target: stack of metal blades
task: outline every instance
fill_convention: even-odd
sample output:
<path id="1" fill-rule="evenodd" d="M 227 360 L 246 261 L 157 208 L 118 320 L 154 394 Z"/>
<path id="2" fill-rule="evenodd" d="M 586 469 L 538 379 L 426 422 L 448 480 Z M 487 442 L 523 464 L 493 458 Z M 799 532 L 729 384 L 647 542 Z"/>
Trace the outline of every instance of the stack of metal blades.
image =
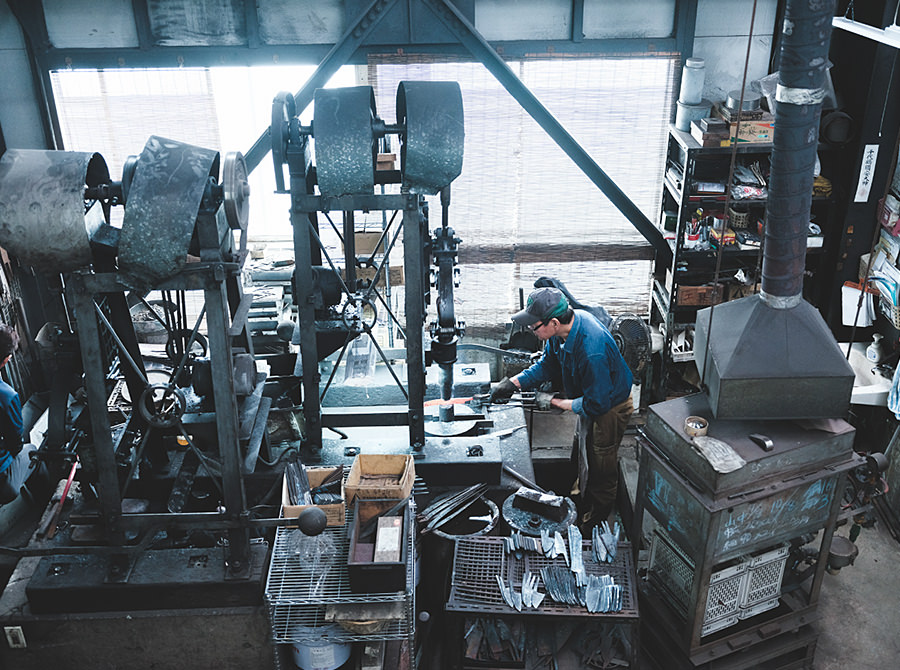
<path id="1" fill-rule="evenodd" d="M 598 563 L 606 562 L 611 563 L 615 560 L 620 534 L 620 528 L 618 522 L 614 523 L 614 528 L 611 529 L 608 522 L 604 521 L 599 526 L 595 526 L 592 531 L 592 552 L 593 560 Z"/>

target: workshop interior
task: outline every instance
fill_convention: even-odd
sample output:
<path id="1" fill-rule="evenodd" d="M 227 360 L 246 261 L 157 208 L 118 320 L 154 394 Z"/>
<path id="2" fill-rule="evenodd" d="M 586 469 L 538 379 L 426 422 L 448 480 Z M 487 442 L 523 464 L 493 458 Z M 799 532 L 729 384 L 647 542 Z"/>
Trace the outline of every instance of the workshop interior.
<path id="1" fill-rule="evenodd" d="M 900 72 L 900 1 L 784 0 L 322 0 L 4 0 L 0 10 L 0 500 L 0 668 L 168 668 L 362 670 L 576 669 L 724 670 L 892 667 L 900 534 Z"/>

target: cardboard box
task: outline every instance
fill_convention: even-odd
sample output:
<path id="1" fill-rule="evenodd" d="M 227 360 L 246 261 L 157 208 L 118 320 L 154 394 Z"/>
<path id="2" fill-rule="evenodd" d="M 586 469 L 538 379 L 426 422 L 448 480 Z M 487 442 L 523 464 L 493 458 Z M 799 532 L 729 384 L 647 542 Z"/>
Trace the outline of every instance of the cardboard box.
<path id="1" fill-rule="evenodd" d="M 738 143 L 772 143 L 774 140 L 774 117 L 766 112 L 760 120 L 745 120 L 741 121 L 739 130 L 736 122 L 731 124 L 730 133 L 733 142 L 737 130 L 737 139 Z"/>
<path id="2" fill-rule="evenodd" d="M 378 454 L 359 454 L 355 458 L 344 484 L 344 500 L 351 504 L 355 498 L 372 499 L 404 499 L 410 497 L 415 477 L 415 469 L 412 455 Z M 391 479 L 390 483 L 381 482 L 373 483 L 380 476 Z"/>
<path id="3" fill-rule="evenodd" d="M 403 284 L 405 279 L 404 266 L 400 265 L 391 265 L 389 269 L 391 286 L 398 286 Z M 371 281 L 375 275 L 375 268 L 366 267 L 364 268 L 357 268 L 356 273 L 358 279 L 366 279 Z M 382 270 L 380 277 L 380 283 L 383 284 L 386 271 Z"/>
<path id="4" fill-rule="evenodd" d="M 679 285 L 677 295 L 676 304 L 687 306 L 706 306 L 714 304 L 718 304 L 723 301 L 724 287 L 722 283 L 714 285 L 709 285 L 693 286 Z"/>
<path id="5" fill-rule="evenodd" d="M 377 153 L 376 170 L 382 171 L 383 170 L 395 170 L 396 154 L 392 153 Z"/>
<path id="6" fill-rule="evenodd" d="M 346 524 L 346 507 L 344 499 L 339 503 L 324 505 L 316 505 L 325 512 L 328 526 L 341 526 Z M 289 518 L 299 517 L 300 512 L 310 506 L 306 505 L 291 505 L 286 478 L 283 475 L 282 506 L 282 517 Z M 306 469 L 311 489 L 319 486 L 336 468 L 334 467 L 314 467 Z M 342 469 L 343 465 L 337 467 Z"/>
<path id="7" fill-rule="evenodd" d="M 371 255 L 375 250 L 375 248 L 381 238 L 382 234 L 380 229 L 375 231 L 365 231 L 355 232 L 354 236 L 355 250 L 357 255 Z M 385 236 L 385 242 L 387 245 L 390 241 L 390 236 Z M 383 249 L 378 250 L 383 252 Z"/>

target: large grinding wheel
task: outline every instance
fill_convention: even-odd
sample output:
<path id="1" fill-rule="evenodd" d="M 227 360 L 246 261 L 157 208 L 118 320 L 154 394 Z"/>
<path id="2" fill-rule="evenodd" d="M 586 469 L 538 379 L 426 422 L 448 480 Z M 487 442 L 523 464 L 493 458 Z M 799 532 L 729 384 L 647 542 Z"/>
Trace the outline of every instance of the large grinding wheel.
<path id="1" fill-rule="evenodd" d="M 462 99 L 460 88 L 457 82 L 414 82 L 407 81 L 399 83 L 396 100 L 397 122 L 406 128 L 401 145 L 402 184 L 414 193 L 434 194 L 450 184 L 461 173 L 464 145 L 464 125 Z"/>
<path id="2" fill-rule="evenodd" d="M 372 87 L 363 86 L 332 89 L 317 89 L 315 93 L 313 131 L 315 143 L 316 173 L 320 193 L 325 196 L 336 196 L 373 193 L 377 150 L 377 144 L 373 124 L 376 114 L 374 94 Z"/>
<path id="3" fill-rule="evenodd" d="M 136 287 L 148 288 L 178 273 L 186 262 L 187 254 L 206 187 L 210 180 L 217 181 L 219 170 L 219 152 L 151 135 L 138 160 L 129 192 L 119 244 L 119 268 Z"/>
<path id="4" fill-rule="evenodd" d="M 8 149 L 0 161 L 0 245 L 19 258 L 19 260 L 40 270 L 67 272 L 90 264 L 92 259 L 88 235 L 85 225 L 86 204 L 85 199 L 85 188 L 110 183 L 109 172 L 103 157 L 96 153 Z"/>

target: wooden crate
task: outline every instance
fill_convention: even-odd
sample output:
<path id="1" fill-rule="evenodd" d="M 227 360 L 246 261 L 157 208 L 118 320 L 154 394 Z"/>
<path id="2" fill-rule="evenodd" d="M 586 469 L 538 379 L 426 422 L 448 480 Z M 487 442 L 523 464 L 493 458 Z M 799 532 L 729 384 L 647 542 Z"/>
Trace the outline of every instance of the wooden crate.
<path id="1" fill-rule="evenodd" d="M 344 499 L 351 504 L 356 497 L 370 499 L 393 499 L 397 500 L 407 498 L 411 493 L 415 476 L 413 457 L 409 455 L 385 454 L 359 454 L 355 458 L 347 478 L 344 484 Z M 372 485 L 365 482 L 366 476 L 376 476 L 379 475 L 395 475 L 398 483 L 386 485 Z"/>
<path id="2" fill-rule="evenodd" d="M 316 505 L 325 512 L 328 526 L 340 526 L 346 523 L 346 509 L 344 499 L 339 503 L 327 505 Z M 301 511 L 311 506 L 305 505 L 291 505 L 286 477 L 283 477 L 282 506 L 282 517 L 291 518 L 298 517 Z M 337 468 L 331 467 L 315 467 L 306 469 L 311 489 L 318 486 Z M 337 467 L 343 469 L 343 465 Z"/>

